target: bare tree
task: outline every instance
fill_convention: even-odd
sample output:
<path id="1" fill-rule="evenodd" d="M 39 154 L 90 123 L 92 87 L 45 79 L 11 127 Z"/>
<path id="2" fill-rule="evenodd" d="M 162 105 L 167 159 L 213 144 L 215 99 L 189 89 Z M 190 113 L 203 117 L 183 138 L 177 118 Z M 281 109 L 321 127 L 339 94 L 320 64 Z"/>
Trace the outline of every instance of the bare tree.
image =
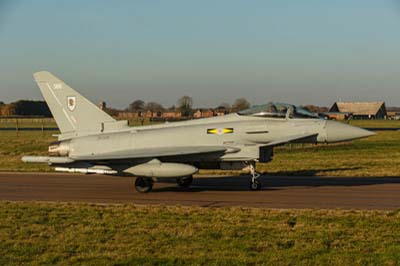
<path id="1" fill-rule="evenodd" d="M 170 111 L 176 111 L 176 109 L 175 105 L 173 105 L 167 109 Z"/>
<path id="2" fill-rule="evenodd" d="M 239 111 L 250 108 L 250 103 L 244 98 L 238 98 L 240 99 L 236 99 L 232 106 L 232 110 L 235 111 Z"/>
<path id="3" fill-rule="evenodd" d="M 227 110 L 230 110 L 231 108 L 230 104 L 225 102 L 221 103 L 218 107 L 223 107 Z"/>
<path id="4" fill-rule="evenodd" d="M 152 118 L 154 113 L 162 112 L 164 109 L 164 107 L 160 104 L 156 102 L 148 102 L 145 106 L 145 110 L 151 112 L 151 116 Z"/>
<path id="5" fill-rule="evenodd" d="M 144 101 L 139 99 L 140 100 L 136 100 L 131 103 L 127 109 L 128 111 L 133 112 L 143 111 L 145 106 L 145 102 Z"/>
<path id="6" fill-rule="evenodd" d="M 192 111 L 193 101 L 192 97 L 188 96 L 182 96 L 178 101 L 178 107 L 184 117 L 188 117 L 191 115 Z"/>

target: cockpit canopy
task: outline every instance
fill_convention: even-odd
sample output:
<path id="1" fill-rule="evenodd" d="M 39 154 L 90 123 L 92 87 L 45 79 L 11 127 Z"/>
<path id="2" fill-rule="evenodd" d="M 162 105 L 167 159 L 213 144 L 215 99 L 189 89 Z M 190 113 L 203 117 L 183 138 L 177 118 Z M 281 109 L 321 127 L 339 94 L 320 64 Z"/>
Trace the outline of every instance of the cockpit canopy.
<path id="1" fill-rule="evenodd" d="M 265 105 L 258 105 L 248 109 L 238 112 L 239 115 L 263 117 L 280 118 L 284 118 L 288 115 L 289 118 L 312 118 L 316 119 L 320 118 L 318 115 L 298 106 L 282 103 L 272 103 L 272 102 Z"/>

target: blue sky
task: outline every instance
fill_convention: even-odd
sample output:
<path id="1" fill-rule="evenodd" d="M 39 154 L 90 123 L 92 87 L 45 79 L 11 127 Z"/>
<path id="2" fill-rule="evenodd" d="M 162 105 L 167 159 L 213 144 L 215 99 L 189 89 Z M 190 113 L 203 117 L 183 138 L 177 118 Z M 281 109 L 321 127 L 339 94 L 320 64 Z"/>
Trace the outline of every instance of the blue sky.
<path id="1" fill-rule="evenodd" d="M 371 0 L 305 1 L 237 1 L 233 0 L 195 1 L 184 0 L 146 1 L 100 1 L 0 0 L 0 101 L 7 102 L 22 98 L 29 99 L 42 99 L 39 91 L 32 79 L 32 73 L 41 70 L 47 70 L 59 76 L 76 89 L 93 101 L 105 100 L 113 107 L 125 107 L 135 99 L 159 102 L 166 106 L 172 106 L 181 95 L 192 95 L 196 106 L 214 106 L 244 96 L 255 105 L 270 101 L 279 101 L 301 104 L 331 105 L 336 100 L 358 101 L 369 100 L 384 100 L 389 105 L 400 105 L 400 1 Z"/>

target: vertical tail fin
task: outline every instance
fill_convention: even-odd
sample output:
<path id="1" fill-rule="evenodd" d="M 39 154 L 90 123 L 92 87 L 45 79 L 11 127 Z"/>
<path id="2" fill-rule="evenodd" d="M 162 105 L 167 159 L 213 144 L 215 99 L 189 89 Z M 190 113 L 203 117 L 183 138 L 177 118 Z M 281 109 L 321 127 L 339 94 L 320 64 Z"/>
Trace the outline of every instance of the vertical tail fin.
<path id="1" fill-rule="evenodd" d="M 116 120 L 101 110 L 87 99 L 56 77 L 50 73 L 45 71 L 34 73 L 34 78 L 38 85 L 44 98 L 48 105 L 52 114 L 53 115 L 62 134 L 66 133 L 84 131 L 96 131 L 100 129 L 103 123 L 108 122 L 113 122 Z"/>

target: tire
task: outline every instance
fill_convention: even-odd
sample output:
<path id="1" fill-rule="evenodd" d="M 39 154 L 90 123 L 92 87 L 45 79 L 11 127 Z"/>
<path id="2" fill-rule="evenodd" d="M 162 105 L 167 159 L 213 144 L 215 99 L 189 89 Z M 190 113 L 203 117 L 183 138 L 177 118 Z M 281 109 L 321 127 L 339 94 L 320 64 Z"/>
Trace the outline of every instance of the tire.
<path id="1" fill-rule="evenodd" d="M 250 189 L 253 191 L 257 191 L 261 189 L 261 183 L 260 181 L 256 179 L 256 180 L 250 182 Z"/>
<path id="2" fill-rule="evenodd" d="M 176 179 L 177 183 L 180 187 L 185 188 L 189 187 L 192 183 L 193 181 L 193 177 L 191 176 L 187 176 L 185 177 L 181 177 Z"/>
<path id="3" fill-rule="evenodd" d="M 151 191 L 153 186 L 153 181 L 149 178 L 137 177 L 135 181 L 135 188 L 138 192 L 143 193 L 147 193 Z"/>

